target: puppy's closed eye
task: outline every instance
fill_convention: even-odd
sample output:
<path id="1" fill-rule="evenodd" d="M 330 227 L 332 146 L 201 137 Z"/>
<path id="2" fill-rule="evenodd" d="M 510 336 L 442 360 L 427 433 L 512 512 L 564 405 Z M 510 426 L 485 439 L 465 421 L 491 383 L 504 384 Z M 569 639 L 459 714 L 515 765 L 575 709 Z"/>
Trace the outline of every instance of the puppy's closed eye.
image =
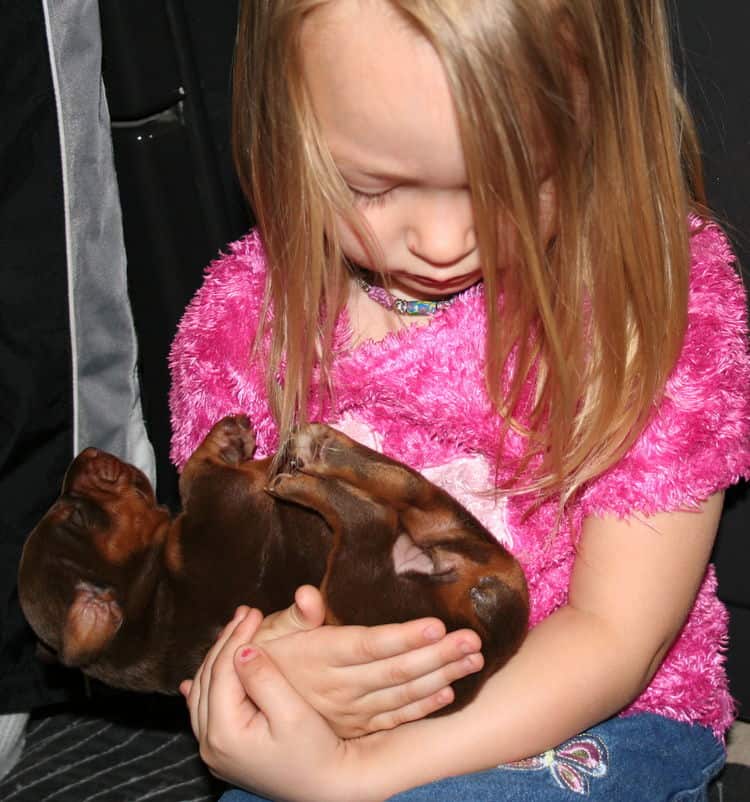
<path id="1" fill-rule="evenodd" d="M 67 522 L 79 528 L 83 529 L 88 526 L 88 521 L 81 506 L 77 504 L 73 504 L 70 508 L 67 518 Z"/>
<path id="2" fill-rule="evenodd" d="M 84 498 L 73 498 L 68 500 L 68 506 L 66 520 L 67 524 L 78 530 L 86 530 L 92 528 L 106 528 L 109 524 L 109 518 L 105 512 L 97 505 Z"/>

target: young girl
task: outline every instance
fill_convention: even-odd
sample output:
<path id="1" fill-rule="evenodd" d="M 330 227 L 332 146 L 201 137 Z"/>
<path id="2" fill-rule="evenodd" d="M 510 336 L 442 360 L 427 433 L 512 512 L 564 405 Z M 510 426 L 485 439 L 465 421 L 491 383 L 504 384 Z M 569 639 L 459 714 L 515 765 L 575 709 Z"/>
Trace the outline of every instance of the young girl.
<path id="1" fill-rule="evenodd" d="M 672 77 L 666 22 L 661 0 L 272 0 L 245 3 L 238 38 L 235 109 L 236 159 L 259 226 L 214 265 L 181 325 L 173 350 L 174 459 L 181 465 L 217 417 L 244 410 L 255 424 L 259 456 L 274 452 L 298 419 L 323 419 L 423 472 L 465 503 L 522 561 L 531 593 L 531 631 L 517 655 L 458 714 L 423 718 L 451 700 L 450 682 L 482 665 L 476 634 L 445 633 L 438 621 L 425 620 L 369 629 L 322 626 L 321 596 L 312 587 L 299 590 L 295 607 L 269 621 L 243 608 L 227 626 L 192 682 L 183 685 L 203 757 L 216 774 L 253 792 L 231 791 L 226 800 L 568 800 L 583 796 L 608 802 L 706 799 L 706 785 L 724 763 L 723 736 L 734 712 L 722 665 L 727 623 L 709 560 L 726 486 L 750 472 L 750 378 L 743 291 L 725 239 L 703 210 L 699 161 L 690 121 Z"/>

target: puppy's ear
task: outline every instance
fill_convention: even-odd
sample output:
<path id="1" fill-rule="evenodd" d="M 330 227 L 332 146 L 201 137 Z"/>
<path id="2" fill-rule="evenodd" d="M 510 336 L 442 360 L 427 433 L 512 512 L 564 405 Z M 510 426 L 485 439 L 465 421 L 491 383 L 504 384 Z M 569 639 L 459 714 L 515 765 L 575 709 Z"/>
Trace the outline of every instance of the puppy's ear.
<path id="1" fill-rule="evenodd" d="M 62 634 L 62 646 L 59 659 L 67 666 L 82 666 L 94 660 L 110 643 L 122 624 L 123 616 L 121 608 L 111 588 L 101 588 L 86 582 L 79 582 L 76 586 L 75 597 L 68 611 Z"/>

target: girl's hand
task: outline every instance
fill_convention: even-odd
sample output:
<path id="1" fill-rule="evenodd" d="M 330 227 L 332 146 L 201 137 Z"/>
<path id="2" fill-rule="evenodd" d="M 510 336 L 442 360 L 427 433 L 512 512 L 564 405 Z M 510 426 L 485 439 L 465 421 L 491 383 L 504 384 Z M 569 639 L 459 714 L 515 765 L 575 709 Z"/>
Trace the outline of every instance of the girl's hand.
<path id="1" fill-rule="evenodd" d="M 261 612 L 244 607 L 237 610 L 234 618 L 224 629 L 197 672 L 193 681 L 187 680 L 179 686 L 189 706 L 192 727 L 200 746 L 200 754 L 212 773 L 232 784 L 250 789 L 270 798 L 311 801 L 314 789 L 320 789 L 328 800 L 349 800 L 356 774 L 352 769 L 353 750 L 338 739 L 321 716 L 297 694 L 271 660 L 250 642 L 262 620 Z"/>
<path id="2" fill-rule="evenodd" d="M 259 629 L 255 642 L 260 643 L 298 693 L 327 720 L 335 733 L 342 738 L 353 738 L 419 719 L 449 704 L 455 698 L 449 683 L 479 670 L 483 665 L 480 638 L 471 630 L 459 630 L 446 635 L 444 625 L 438 619 L 421 619 L 405 623 L 372 627 L 344 626 L 321 626 L 326 610 L 319 590 L 305 585 L 297 591 L 294 604 L 287 610 L 269 617 Z"/>

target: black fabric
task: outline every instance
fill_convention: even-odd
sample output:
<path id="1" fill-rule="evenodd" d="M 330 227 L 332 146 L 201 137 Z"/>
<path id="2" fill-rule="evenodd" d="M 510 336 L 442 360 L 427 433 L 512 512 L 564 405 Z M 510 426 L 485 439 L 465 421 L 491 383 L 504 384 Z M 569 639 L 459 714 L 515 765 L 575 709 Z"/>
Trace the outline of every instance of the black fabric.
<path id="1" fill-rule="evenodd" d="M 238 0 L 209 5 L 201 0 L 100 0 L 104 75 L 113 127 L 113 142 L 127 255 L 129 289 L 139 345 L 143 408 L 147 429 L 156 454 L 157 494 L 161 502 L 176 510 L 179 505 L 177 474 L 169 459 L 170 425 L 168 404 L 169 376 L 167 364 L 169 349 L 184 308 L 201 283 L 205 266 L 231 241 L 245 232 L 251 223 L 234 178 L 229 149 L 229 105 L 231 61 Z"/>
<path id="2" fill-rule="evenodd" d="M 21 614 L 16 593 L 16 573 L 24 538 L 57 494 L 64 471 L 71 457 L 71 381 L 62 183 L 55 106 L 41 3 L 1 0 L 0 9 L 0 205 L 0 712 L 24 710 L 66 696 L 66 677 L 35 660 L 35 641 Z"/>
<path id="3" fill-rule="evenodd" d="M 57 711 L 47 711 L 32 718 L 27 729 L 26 745 L 21 760 L 9 775 L 0 781 L 0 799 L 6 802 L 146 802 L 209 802 L 218 798 L 224 786 L 209 774 L 199 756 L 197 746 L 189 727 L 186 711 L 181 699 L 124 696 Z"/>

